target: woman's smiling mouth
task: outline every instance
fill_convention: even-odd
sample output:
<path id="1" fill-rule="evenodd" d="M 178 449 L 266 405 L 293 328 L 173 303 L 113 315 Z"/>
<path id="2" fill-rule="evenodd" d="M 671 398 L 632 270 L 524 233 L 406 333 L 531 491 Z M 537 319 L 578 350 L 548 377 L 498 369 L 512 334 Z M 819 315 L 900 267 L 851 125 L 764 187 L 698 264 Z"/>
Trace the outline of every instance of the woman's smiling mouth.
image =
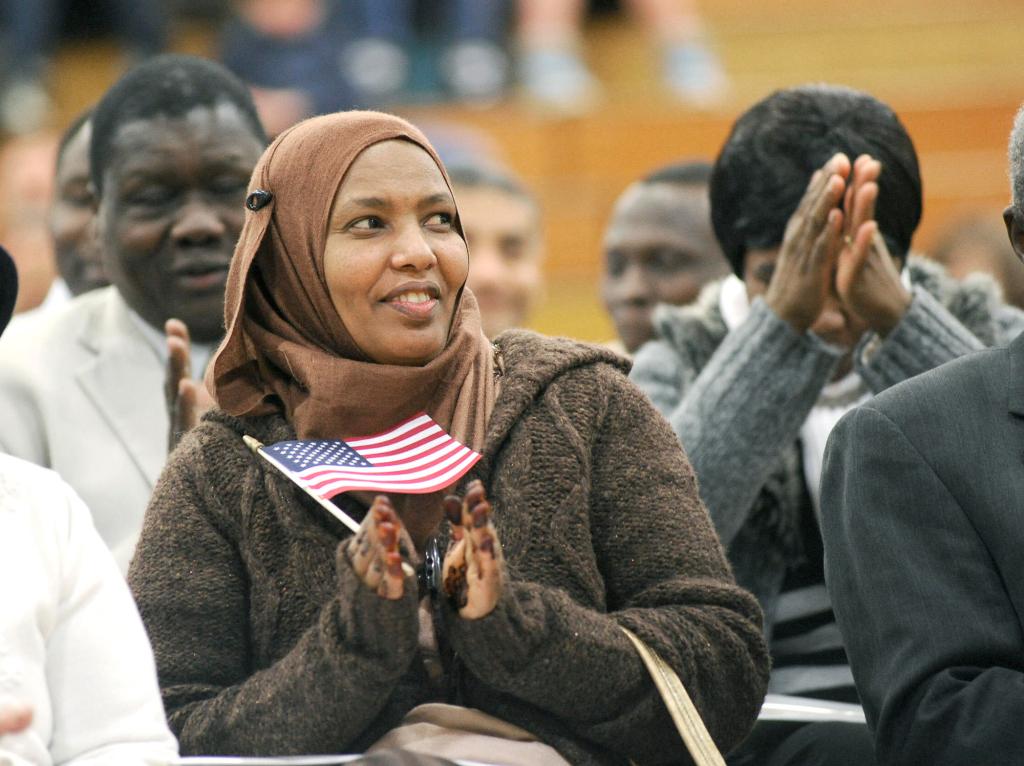
<path id="1" fill-rule="evenodd" d="M 410 318 L 422 320 L 430 318 L 439 303 L 440 291 L 436 285 L 429 283 L 418 283 L 405 285 L 390 292 L 383 301 L 390 307 Z"/>

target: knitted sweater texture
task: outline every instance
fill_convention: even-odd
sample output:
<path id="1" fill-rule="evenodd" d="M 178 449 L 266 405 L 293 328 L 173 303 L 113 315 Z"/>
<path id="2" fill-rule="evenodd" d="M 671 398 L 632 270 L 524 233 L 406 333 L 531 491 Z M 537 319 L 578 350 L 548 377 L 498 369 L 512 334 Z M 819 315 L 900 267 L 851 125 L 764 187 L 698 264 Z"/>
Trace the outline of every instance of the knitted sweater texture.
<path id="1" fill-rule="evenodd" d="M 625 376 L 625 362 L 606 350 L 516 330 L 498 338 L 505 374 L 480 461 L 464 481 L 480 477 L 488 488 L 509 574 L 498 607 L 485 618 L 468 622 L 443 606 L 437 630 L 455 652 L 448 669 L 452 692 L 446 701 L 475 707 L 529 730 L 575 764 L 686 763 L 685 751 L 643 666 L 618 626 L 629 627 L 659 652 L 680 675 L 721 749 L 728 750 L 751 728 L 766 687 L 768 663 L 756 601 L 736 586 L 697 490 L 692 470 L 669 426 Z M 339 545 L 350 533 L 244 447 L 243 432 L 268 443 L 293 437 L 292 428 L 278 415 L 240 420 L 214 411 L 181 442 L 155 489 L 129 579 L 152 641 L 169 719 L 185 754 L 287 754 L 361 751 L 395 725 L 410 708 L 432 698 L 418 654 L 415 586 L 399 601 L 383 601 L 357 579 Z"/>
<path id="2" fill-rule="evenodd" d="M 631 377 L 670 422 L 694 466 L 702 495 L 740 583 L 760 598 L 770 635 L 778 596 L 787 568 L 798 563 L 802 555 L 797 538 L 802 516 L 810 507 L 797 440 L 800 429 L 843 353 L 819 340 L 812 332 L 797 333 L 760 299 L 753 301 L 748 319 L 730 333 L 719 308 L 720 282 L 707 287 L 695 306 L 659 307 L 656 317 L 657 339 L 645 345 L 637 355 Z M 985 346 L 1005 344 L 1024 329 L 1024 312 L 1003 303 L 993 280 L 977 274 L 963 281 L 952 280 L 936 263 L 914 256 L 907 261 L 913 300 L 902 320 L 884 340 L 869 331 L 853 353 L 855 368 L 873 394 Z"/>

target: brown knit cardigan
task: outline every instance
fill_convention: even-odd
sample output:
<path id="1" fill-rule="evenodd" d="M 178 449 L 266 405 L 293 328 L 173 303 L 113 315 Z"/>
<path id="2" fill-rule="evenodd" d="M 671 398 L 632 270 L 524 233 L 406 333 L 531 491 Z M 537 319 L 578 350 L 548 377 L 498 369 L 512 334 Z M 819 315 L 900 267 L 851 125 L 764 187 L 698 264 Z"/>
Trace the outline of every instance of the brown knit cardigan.
<path id="1" fill-rule="evenodd" d="M 720 748 L 727 751 L 749 732 L 765 692 L 769 665 L 755 599 L 736 586 L 699 496 L 691 469 L 668 425 L 625 376 L 625 361 L 602 349 L 516 330 L 498 338 L 506 375 L 489 426 L 483 458 L 465 480 L 480 477 L 488 488 L 507 562 L 508 580 L 497 609 L 483 619 L 467 622 L 445 608 L 438 629 L 455 654 L 448 667 L 452 691 L 448 701 L 475 707 L 516 724 L 558 749 L 571 763 L 686 763 L 685 750 L 643 665 L 618 625 L 625 625 L 642 637 L 678 671 Z M 350 533 L 243 446 L 243 432 L 269 443 L 294 437 L 290 427 L 279 415 L 241 419 L 213 412 L 181 442 L 154 491 L 129 579 L 155 651 L 164 702 L 183 754 L 288 754 L 362 751 L 415 705 L 432 699 L 418 654 L 415 587 L 401 601 L 383 601 L 357 579 L 338 545 Z"/>

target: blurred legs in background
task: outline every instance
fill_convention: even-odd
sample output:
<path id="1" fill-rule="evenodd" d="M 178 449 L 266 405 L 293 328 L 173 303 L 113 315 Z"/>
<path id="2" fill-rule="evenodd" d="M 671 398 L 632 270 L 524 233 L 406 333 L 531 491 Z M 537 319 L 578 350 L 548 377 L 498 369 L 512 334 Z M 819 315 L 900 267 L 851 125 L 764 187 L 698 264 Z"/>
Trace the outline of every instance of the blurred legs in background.
<path id="1" fill-rule="evenodd" d="M 2 61 L 3 75 L 0 81 L 0 130 L 10 133 L 27 133 L 39 128 L 49 116 L 51 102 L 45 84 L 46 68 L 60 32 L 66 4 L 61 0 L 7 0 L 2 6 L 2 25 L 5 31 Z M 163 50 L 167 41 L 167 20 L 163 3 L 156 0 L 109 0 L 107 7 L 114 22 L 113 30 L 123 42 L 130 63 Z"/>
<path id="2" fill-rule="evenodd" d="M 509 0 L 447 0 L 431 3 L 431 9 L 438 17 L 431 20 L 431 30 L 442 30 L 437 39 L 443 47 L 440 62 L 440 74 L 444 86 L 454 98 L 467 101 L 492 101 L 501 95 L 509 78 L 509 63 L 504 43 Z M 346 76 L 358 90 L 372 100 L 383 102 L 395 99 L 408 84 L 411 73 L 410 51 L 416 40 L 415 18 L 416 4 L 413 0 L 350 0 L 351 13 L 349 20 L 353 28 L 359 30 L 359 37 L 347 46 L 343 59 Z"/>
<path id="3" fill-rule="evenodd" d="M 585 6 L 583 0 L 518 0 L 519 19 L 518 38 L 520 49 L 520 78 L 528 97 L 558 111 L 577 112 L 591 107 L 597 98 L 600 88 L 581 57 L 581 30 Z M 729 84 L 721 63 L 707 42 L 704 27 L 694 0 L 628 0 L 629 7 L 659 46 L 663 81 L 671 93 L 682 102 L 698 107 L 712 104 L 724 96 Z"/>

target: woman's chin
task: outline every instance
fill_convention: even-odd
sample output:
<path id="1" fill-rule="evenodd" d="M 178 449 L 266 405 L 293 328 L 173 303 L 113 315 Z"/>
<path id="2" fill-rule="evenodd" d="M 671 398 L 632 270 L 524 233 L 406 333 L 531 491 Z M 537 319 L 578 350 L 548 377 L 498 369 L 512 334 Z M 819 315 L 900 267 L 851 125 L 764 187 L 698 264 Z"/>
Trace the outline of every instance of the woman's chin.
<path id="1" fill-rule="evenodd" d="M 373 361 L 378 363 L 399 366 L 425 366 L 439 355 L 444 350 L 444 341 L 440 343 L 420 344 L 414 344 L 398 347 L 390 347 L 370 354 Z"/>

